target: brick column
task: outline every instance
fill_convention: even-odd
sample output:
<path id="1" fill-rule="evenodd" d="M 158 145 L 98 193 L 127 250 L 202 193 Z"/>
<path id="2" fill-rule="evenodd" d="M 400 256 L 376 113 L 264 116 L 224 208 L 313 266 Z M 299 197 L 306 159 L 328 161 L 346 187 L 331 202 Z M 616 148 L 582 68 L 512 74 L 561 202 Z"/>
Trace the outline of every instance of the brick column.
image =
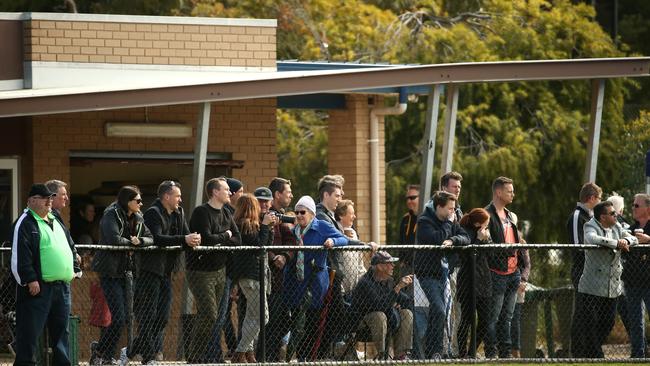
<path id="1" fill-rule="evenodd" d="M 370 222 L 371 207 L 370 194 L 370 170 L 369 147 L 368 143 L 370 126 L 370 112 L 367 95 L 346 95 L 346 110 L 332 110 L 329 117 L 328 168 L 329 174 L 342 174 L 346 180 L 344 190 L 346 199 L 354 200 L 357 218 L 356 225 L 359 236 L 362 241 L 370 240 L 371 231 Z M 379 118 L 379 156 L 380 218 L 380 241 L 385 242 L 386 236 L 385 177 L 384 118 Z M 380 100 L 376 98 L 376 105 L 381 105 Z"/>

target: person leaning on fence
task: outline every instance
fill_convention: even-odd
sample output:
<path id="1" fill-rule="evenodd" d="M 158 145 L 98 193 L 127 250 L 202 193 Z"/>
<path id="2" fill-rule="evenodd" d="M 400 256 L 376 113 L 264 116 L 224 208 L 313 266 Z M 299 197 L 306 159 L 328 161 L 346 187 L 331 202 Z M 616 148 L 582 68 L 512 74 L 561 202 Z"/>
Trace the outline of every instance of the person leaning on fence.
<path id="1" fill-rule="evenodd" d="M 460 320 L 460 312 L 456 300 L 458 265 L 459 267 L 459 253 L 455 252 L 446 253 L 449 266 L 449 272 L 445 302 L 448 304 L 446 308 L 446 318 L 448 319 L 443 340 L 445 352 L 442 354 L 450 356 L 457 352 L 457 340 L 452 336 L 456 333 Z M 440 190 L 456 195 L 455 219 L 458 223 L 463 215 L 460 203 L 460 197 L 463 177 L 459 172 L 451 171 L 440 177 Z"/>
<path id="2" fill-rule="evenodd" d="M 492 289 L 493 293 L 488 324 L 488 331 L 485 348 L 485 354 L 487 358 L 493 358 L 497 356 L 497 350 L 499 358 L 510 358 L 512 350 L 511 324 L 516 304 L 516 297 L 518 289 L 524 286 L 528 279 L 528 272 L 521 270 L 524 259 L 525 252 L 517 249 L 497 249 L 492 251 L 488 259 L 492 280 Z M 517 244 L 525 242 L 519 237 L 517 226 L 518 219 L 516 214 L 505 207 L 514 201 L 514 187 L 512 179 L 505 177 L 497 177 L 492 184 L 493 200 L 486 208 L 490 216 L 489 228 L 491 237 L 494 243 L 509 244 Z"/>
<path id="3" fill-rule="evenodd" d="M 237 347 L 235 355 L 231 362 L 238 363 L 256 363 L 254 348 L 259 334 L 261 321 L 260 316 L 260 304 L 264 303 L 264 322 L 268 322 L 268 306 L 266 302 L 266 291 L 264 291 L 265 296 L 261 299 L 260 288 L 260 276 L 267 277 L 268 264 L 264 261 L 264 273 L 260 273 L 260 263 L 264 258 L 260 251 L 248 250 L 234 251 L 233 260 L 235 267 L 232 271 L 234 282 L 238 285 L 247 301 L 247 307 L 241 331 L 241 338 Z M 245 194 L 239 198 L 235 207 L 234 220 L 240 231 L 242 239 L 242 245 L 258 247 L 267 246 L 271 243 L 272 237 L 271 227 L 275 222 L 275 216 L 267 212 L 263 215 L 260 211 L 260 207 L 257 199 L 251 195 Z M 267 187 L 262 187 L 267 190 L 270 198 L 270 192 Z"/>
<path id="4" fill-rule="evenodd" d="M 138 321 L 138 334 L 133 343 L 133 347 L 127 350 L 127 357 L 131 358 L 137 354 L 142 354 L 142 364 L 154 360 L 156 352 L 156 342 L 162 335 L 169 319 L 172 299 L 172 272 L 179 267 L 180 251 L 160 251 L 135 252 L 138 275 L 135 281 L 135 314 Z M 200 235 L 196 233 L 190 233 L 181 204 L 181 188 L 179 183 L 168 180 L 162 182 L 158 187 L 157 193 L 158 197 L 150 207 L 144 212 L 144 223 L 153 235 L 153 244 L 161 248 L 173 246 L 194 247 L 200 244 Z"/>
<path id="5" fill-rule="evenodd" d="M 70 365 L 68 337 L 68 320 L 71 309 L 70 290 L 69 284 L 75 275 L 75 271 L 80 271 L 75 259 L 74 243 L 64 226 L 51 212 L 52 200 L 55 194 L 43 184 L 34 184 L 29 191 L 27 207 L 15 223 L 12 232 L 12 254 L 11 267 L 14 278 L 18 285 L 16 291 L 16 356 L 14 365 L 36 365 L 37 341 L 47 325 L 54 365 Z"/>
<path id="6" fill-rule="evenodd" d="M 268 262 L 271 272 L 271 277 L 270 281 L 271 293 L 268 300 L 269 306 L 269 322 L 265 329 L 266 351 L 266 360 L 272 362 L 281 362 L 280 353 L 283 337 L 289 332 L 290 324 L 290 316 L 288 307 L 284 305 L 283 297 L 284 271 L 285 266 L 293 260 L 295 252 L 283 250 L 268 250 L 267 255 Z M 290 181 L 276 176 L 270 183 L 269 188 L 273 198 L 270 211 L 277 216 L 286 214 L 285 210 L 289 207 L 293 197 Z M 293 233 L 294 222 L 290 222 L 290 217 L 286 216 L 284 220 L 279 220 L 273 230 L 273 246 L 291 246 L 296 245 L 296 238 Z"/>
<path id="7" fill-rule="evenodd" d="M 355 276 L 353 268 L 347 267 L 346 259 L 352 252 L 337 251 L 329 254 L 329 262 L 335 274 L 332 292 L 332 299 L 329 311 L 329 318 L 331 321 L 327 323 L 323 343 L 327 346 L 322 348 L 327 351 L 331 344 L 337 342 L 342 342 L 343 337 L 348 333 L 348 329 L 339 325 L 346 322 L 345 304 L 343 297 L 344 284 L 347 280 L 348 276 Z M 339 175 L 325 175 L 318 181 L 319 202 L 316 206 L 316 218 L 327 222 L 337 229 L 340 233 L 344 233 L 340 224 L 336 219 L 334 213 L 338 204 L 342 201 L 344 178 Z M 358 239 L 347 238 L 350 245 L 361 245 Z"/>
<path id="8" fill-rule="evenodd" d="M 593 216 L 593 207 L 601 201 L 602 197 L 602 189 L 594 183 L 588 182 L 583 185 L 579 193 L 579 201 L 567 220 L 568 243 L 577 245 L 584 244 L 584 224 L 590 220 Z M 574 291 L 575 303 L 580 295 L 578 291 L 578 285 L 584 266 L 584 250 L 573 250 L 569 252 L 572 259 L 571 274 L 571 280 Z M 583 330 L 580 325 L 573 322 L 571 328 L 571 354 L 583 354 L 582 345 L 582 334 Z"/>
<path id="9" fill-rule="evenodd" d="M 648 312 L 650 308 L 650 250 L 646 249 L 636 248 L 634 250 L 623 254 L 624 261 L 622 278 L 624 282 L 625 295 L 630 324 L 631 358 L 644 358 L 648 356 L 646 352 L 645 316 L 643 308 Z M 641 244 L 650 244 L 650 195 L 639 193 L 634 196 L 634 202 L 632 208 L 634 222 L 629 229 L 636 237 Z"/>
<path id="10" fill-rule="evenodd" d="M 225 178 L 212 178 L 206 184 L 205 192 L 208 197 L 208 202 L 195 208 L 190 219 L 190 231 L 199 233 L 201 237 L 201 245 L 186 251 L 186 273 L 190 290 L 194 296 L 196 307 L 196 315 L 192 331 L 190 347 L 186 357 L 188 363 L 208 363 L 210 359 L 210 346 L 212 342 L 214 331 L 220 332 L 215 327 L 220 311 L 220 306 L 226 283 L 226 263 L 230 254 L 223 251 L 211 251 L 195 250 L 201 247 L 208 247 L 240 245 L 241 239 L 240 232 L 230 214 L 224 207 L 230 200 L 231 193 Z"/>
<path id="11" fill-rule="evenodd" d="M 133 296 L 126 291 L 132 291 L 132 276 L 135 269 L 132 253 L 125 250 L 98 250 L 93 259 L 92 269 L 99 274 L 101 286 L 108 304 L 111 314 L 111 324 L 101 336 L 95 349 L 96 353 L 90 357 L 98 364 L 112 360 L 124 326 L 128 318 L 132 317 L 127 301 L 127 297 Z M 140 213 L 142 202 L 140 191 L 136 186 L 123 186 L 118 192 L 116 201 L 107 207 L 100 222 L 101 234 L 100 244 L 110 246 L 130 247 L 153 245 L 153 238 Z M 123 349 L 120 357 L 126 357 L 126 349 Z"/>
<path id="12" fill-rule="evenodd" d="M 491 274 L 488 263 L 489 250 L 476 250 L 476 260 L 473 274 L 471 268 L 471 253 L 462 253 L 460 270 L 458 276 L 458 289 L 456 296 L 461 306 L 461 319 L 457 334 L 459 354 L 460 359 L 468 356 L 467 339 L 471 327 L 472 317 L 471 297 L 474 292 L 476 298 L 475 309 L 477 317 L 476 334 L 476 345 L 472 345 L 470 340 L 470 349 L 476 350 L 486 337 L 492 291 L 492 283 Z M 470 244 L 479 245 L 492 243 L 488 226 L 490 221 L 489 213 L 484 208 L 474 208 L 460 219 L 460 224 L 468 234 L 470 239 Z"/>
<path id="13" fill-rule="evenodd" d="M 415 254 L 414 265 L 414 271 L 429 302 L 429 313 L 427 329 L 425 334 L 424 357 L 428 359 L 442 357 L 444 332 L 448 305 L 445 294 L 445 290 L 449 274 L 448 262 L 445 252 L 438 250 L 420 250 Z M 426 205 L 423 212 L 418 218 L 417 243 L 425 245 L 446 246 L 459 246 L 469 244 L 469 237 L 456 220 L 455 210 L 456 206 L 456 196 L 450 193 L 442 191 L 437 191 Z"/>
<path id="14" fill-rule="evenodd" d="M 379 359 L 387 359 L 387 336 L 391 336 L 394 346 L 394 359 L 403 360 L 409 359 L 412 346 L 413 313 L 409 307 L 411 302 L 409 297 L 403 289 L 411 285 L 413 281 L 413 275 L 403 276 L 396 285 L 392 274 L 396 263 L 399 259 L 384 251 L 378 251 L 371 258 L 371 266 L 358 282 L 352 293 L 352 312 L 358 321 L 357 332 L 361 332 L 364 328 L 369 330 Z"/>
<path id="15" fill-rule="evenodd" d="M 578 290 L 580 294 L 576 301 L 576 308 L 573 321 L 581 330 L 582 346 L 574 350 L 573 356 L 579 358 L 604 358 L 602 347 L 613 326 L 616 309 L 616 301 L 623 291 L 621 276 L 623 269 L 621 261 L 621 251 L 626 252 L 630 250 L 630 246 L 638 244 L 638 239 L 625 230 L 617 223 L 615 210 L 612 203 L 606 200 L 594 206 L 594 217 L 584 225 L 584 239 L 586 244 L 594 244 L 608 249 L 591 249 L 585 250 L 585 260 L 583 272 L 579 281 Z M 571 341 L 576 343 L 576 338 Z"/>
<path id="16" fill-rule="evenodd" d="M 329 268 L 327 262 L 327 251 L 318 251 L 298 251 L 295 255 L 293 261 L 285 267 L 285 276 L 284 289 L 286 305 L 290 307 L 292 320 L 290 348 L 296 348 L 297 356 L 300 361 L 311 359 L 315 352 L 319 352 L 319 358 L 324 353 L 319 344 L 323 343 L 327 310 L 331 301 L 331 293 L 326 302 L 326 296 L 330 290 Z M 296 224 L 294 231 L 298 246 L 322 246 L 327 249 L 337 246 L 348 245 L 349 239 L 328 222 L 316 218 L 316 204 L 310 196 L 302 196 L 295 206 Z M 304 328 L 301 324 L 300 318 L 304 319 Z M 291 351 L 288 351 L 287 358 L 291 357 Z"/>

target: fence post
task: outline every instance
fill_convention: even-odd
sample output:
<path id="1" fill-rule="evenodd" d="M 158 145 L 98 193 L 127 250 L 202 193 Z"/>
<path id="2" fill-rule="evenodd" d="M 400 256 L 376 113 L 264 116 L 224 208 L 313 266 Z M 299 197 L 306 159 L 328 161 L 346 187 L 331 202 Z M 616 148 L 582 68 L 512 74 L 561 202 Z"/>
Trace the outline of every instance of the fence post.
<path id="1" fill-rule="evenodd" d="M 260 252 L 259 269 L 259 278 L 260 288 L 259 292 L 260 300 L 260 318 L 260 327 L 258 339 L 259 354 L 259 358 L 258 362 L 262 363 L 266 363 L 265 326 L 265 307 L 266 303 L 265 298 L 266 295 L 265 290 L 265 274 L 266 276 L 265 266 L 267 259 L 267 255 L 263 245 Z"/>
<path id="2" fill-rule="evenodd" d="M 470 303 L 471 310 L 470 321 L 471 332 L 470 335 L 470 345 L 469 354 L 471 358 L 476 358 L 477 343 L 476 320 L 476 298 L 475 283 L 476 281 L 475 274 L 477 251 L 476 249 L 470 249 L 470 274 L 471 272 L 470 281 L 471 296 Z"/>

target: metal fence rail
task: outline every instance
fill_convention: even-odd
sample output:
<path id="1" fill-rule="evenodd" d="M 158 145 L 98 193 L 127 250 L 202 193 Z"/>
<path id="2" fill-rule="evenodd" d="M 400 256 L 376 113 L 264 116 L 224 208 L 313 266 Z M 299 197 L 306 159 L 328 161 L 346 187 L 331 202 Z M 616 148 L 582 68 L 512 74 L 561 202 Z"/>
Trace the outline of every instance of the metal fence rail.
<path id="1" fill-rule="evenodd" d="M 647 311 L 638 298 L 650 289 L 622 281 L 623 296 L 619 296 L 612 276 L 584 274 L 578 290 L 571 283 L 570 269 L 574 253 L 603 253 L 597 258 L 612 258 L 599 270 L 624 271 L 623 279 L 645 275 L 650 245 L 637 245 L 622 255 L 620 269 L 614 260 L 621 252 L 590 245 L 540 244 L 509 245 L 494 244 L 447 247 L 424 245 L 385 245 L 380 248 L 401 259 L 393 265 L 370 265 L 373 254 L 368 246 L 350 246 L 327 249 L 318 246 L 218 247 L 196 247 L 190 255 L 180 247 L 125 247 L 101 245 L 76 245 L 83 260 L 83 276 L 71 282 L 72 316 L 79 318 L 79 325 L 71 327 L 71 352 L 77 363 L 109 364 L 119 358 L 121 347 L 129 347 L 130 362 L 148 358 L 166 363 L 230 363 L 252 355 L 258 362 L 339 363 L 396 362 L 406 355 L 409 363 L 453 362 L 484 363 L 510 363 L 515 355 L 518 362 L 593 362 L 592 358 L 571 358 L 572 342 L 590 336 L 571 329 L 583 313 L 598 312 L 602 325 L 586 324 L 601 334 L 602 360 L 619 362 L 640 361 L 631 358 L 631 344 L 638 342 L 647 326 Z M 0 365 L 14 362 L 9 349 L 15 327 L 15 286 L 10 267 L 11 248 L 0 248 L 2 263 L 0 294 Z M 526 250 L 530 254 L 531 270 L 525 289 L 518 290 L 524 270 L 521 262 L 501 274 L 489 269 L 495 258 L 516 258 Z M 282 269 L 268 263 L 269 253 L 280 253 L 288 258 Z M 175 271 L 169 275 L 157 272 L 153 263 L 172 263 Z M 126 260 L 133 280 L 123 272 L 110 271 L 119 261 Z M 607 296 L 593 297 L 593 291 L 607 291 Z M 514 307 L 503 305 L 514 298 Z M 415 274 L 413 281 L 400 280 Z"/>

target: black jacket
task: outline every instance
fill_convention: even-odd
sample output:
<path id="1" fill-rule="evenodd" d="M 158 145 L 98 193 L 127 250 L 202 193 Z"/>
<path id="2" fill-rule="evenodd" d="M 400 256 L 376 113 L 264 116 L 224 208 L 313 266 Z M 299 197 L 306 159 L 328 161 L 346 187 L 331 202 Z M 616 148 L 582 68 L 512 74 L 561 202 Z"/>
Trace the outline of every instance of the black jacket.
<path id="1" fill-rule="evenodd" d="M 437 218 L 433 204 L 433 201 L 429 201 L 425 206 L 423 213 L 418 217 L 416 238 L 418 244 L 433 245 L 439 246 L 447 239 L 451 240 L 454 246 L 461 246 L 469 244 L 470 240 L 468 235 L 456 221 L 452 222 L 448 220 L 442 221 Z M 432 250 L 418 250 L 415 256 L 413 265 L 415 274 L 420 278 L 431 277 L 441 279 L 443 274 L 443 268 L 448 266 L 443 264 L 442 259 L 446 257 L 444 251 Z"/>
<path id="2" fill-rule="evenodd" d="M 13 225 L 11 241 L 12 243 L 12 257 L 11 268 L 17 283 L 22 286 L 34 281 L 42 281 L 42 276 L 40 254 L 40 233 L 37 221 L 28 210 L 26 208 Z M 74 272 L 80 272 L 79 265 L 76 261 L 76 252 L 73 241 L 68 231 L 58 215 L 54 214 L 55 218 L 63 228 L 65 233 L 72 253 Z M 13 260 L 14 256 L 16 260 Z"/>
<path id="3" fill-rule="evenodd" d="M 411 245 L 415 243 L 416 236 L 417 222 L 417 215 L 411 211 L 407 212 L 409 213 L 404 214 L 401 220 L 400 225 L 400 244 Z"/>
<path id="4" fill-rule="evenodd" d="M 643 248 L 631 248 L 629 252 L 623 252 L 623 270 L 622 277 L 625 287 L 630 287 L 646 289 L 650 288 L 650 250 Z M 635 229 L 641 228 L 639 222 L 635 221 L 630 227 L 629 230 L 633 233 Z M 650 220 L 643 228 L 645 233 L 650 235 Z"/>
<path id="5" fill-rule="evenodd" d="M 394 305 L 399 305 L 404 308 L 408 308 L 411 301 L 409 296 L 403 290 L 398 293 L 394 292 L 395 283 L 392 277 L 383 282 L 379 282 L 374 279 L 374 270 L 372 266 L 362 277 L 352 291 L 352 299 L 351 303 L 352 309 L 357 319 L 362 319 L 366 314 L 377 311 L 388 313 Z"/>
<path id="6" fill-rule="evenodd" d="M 515 249 L 496 249 L 491 251 L 491 254 L 488 259 L 489 268 L 504 272 L 508 267 L 508 258 L 521 255 L 519 250 Z M 487 210 L 490 216 L 489 230 L 493 243 L 505 243 L 505 237 L 501 220 L 496 211 L 494 204 L 490 203 L 485 209 Z M 520 243 L 519 233 L 515 224 L 517 220 L 514 214 L 505 208 L 506 214 L 514 230 L 515 243 Z M 518 257 L 518 263 L 522 264 L 524 260 L 523 257 Z M 522 272 L 522 280 L 527 281 L 527 276 L 524 280 Z"/>
<path id="7" fill-rule="evenodd" d="M 201 246 L 232 246 L 241 244 L 241 238 L 240 233 L 231 215 L 227 209 L 215 209 L 207 203 L 203 205 L 196 207 L 192 213 L 189 226 L 192 232 L 198 232 L 201 236 Z M 230 253 L 222 251 L 202 251 L 190 249 L 186 253 L 186 266 L 187 270 L 201 271 L 216 271 L 225 267 Z M 233 237 L 228 237 L 227 230 L 231 231 Z"/>
<path id="8" fill-rule="evenodd" d="M 154 239 L 153 244 L 159 247 L 180 246 L 185 248 L 189 248 L 184 237 L 190 233 L 189 228 L 185 220 L 184 212 L 181 206 L 170 214 L 162 205 L 160 200 L 156 199 L 152 205 L 144 212 L 144 221 L 146 226 L 150 231 Z M 148 252 L 137 252 L 137 261 L 139 270 L 150 272 L 160 276 L 165 276 L 170 274 L 178 268 L 180 256 L 180 251 L 148 251 Z"/>
<path id="9" fill-rule="evenodd" d="M 232 274 L 233 280 L 246 279 L 260 280 L 260 262 L 261 258 L 264 258 L 260 252 L 249 250 L 240 250 L 234 252 L 232 259 L 233 265 Z M 259 247 L 272 245 L 273 241 L 273 236 L 268 225 L 262 225 L 261 223 L 259 231 L 252 233 L 241 233 L 242 246 L 254 246 Z"/>
<path id="10" fill-rule="evenodd" d="M 144 219 L 140 213 L 134 213 L 131 220 L 135 220 L 135 227 L 133 232 L 126 212 L 116 201 L 106 208 L 100 222 L 101 233 L 100 244 L 105 245 L 131 247 L 135 247 L 130 240 L 131 235 L 138 237 L 141 243 L 139 246 L 148 246 L 153 244 L 153 237 L 149 230 L 144 223 Z M 131 252 L 123 250 L 118 251 L 114 250 L 98 250 L 93 258 L 92 269 L 103 276 L 115 278 L 120 278 L 124 277 L 126 271 L 136 271 Z"/>
<path id="11" fill-rule="evenodd" d="M 567 221 L 568 243 L 575 244 L 584 244 L 584 224 L 590 220 L 591 216 L 588 211 L 584 209 L 581 205 L 577 205 Z M 583 271 L 585 259 L 584 250 L 572 250 L 571 252 L 573 261 L 571 271 L 571 279 L 575 289 L 577 290 L 579 281 Z"/>
<path id="12" fill-rule="evenodd" d="M 457 277 L 458 285 L 457 296 L 461 301 L 465 301 L 471 295 L 471 291 L 475 291 L 477 297 L 492 297 L 492 282 L 490 270 L 488 264 L 488 258 L 490 254 L 488 250 L 476 250 L 476 264 L 474 272 L 474 288 L 471 287 L 471 253 L 467 252 L 462 253 L 460 257 L 461 261 L 461 266 Z M 492 244 L 491 240 L 482 241 L 477 238 L 477 229 L 474 227 L 463 227 L 470 239 L 470 243 L 475 245 L 486 244 Z"/>

